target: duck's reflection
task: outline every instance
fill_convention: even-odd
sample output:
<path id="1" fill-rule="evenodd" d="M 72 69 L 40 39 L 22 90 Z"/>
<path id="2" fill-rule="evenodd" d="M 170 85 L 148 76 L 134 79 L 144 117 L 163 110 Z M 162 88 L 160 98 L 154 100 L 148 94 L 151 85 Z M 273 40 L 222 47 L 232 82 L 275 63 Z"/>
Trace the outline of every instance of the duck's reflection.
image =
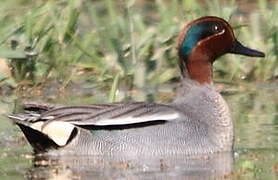
<path id="1" fill-rule="evenodd" d="M 132 158 L 134 157 L 126 158 L 117 157 L 83 156 L 63 156 L 59 157 L 47 156 L 36 156 L 34 160 L 34 167 L 28 171 L 27 176 L 30 179 L 93 179 L 97 180 L 118 179 L 176 179 L 174 180 L 183 179 L 223 179 L 232 172 L 233 158 L 231 153 L 222 153 L 208 156 L 196 157 L 173 156 L 163 157 L 140 157 Z"/>

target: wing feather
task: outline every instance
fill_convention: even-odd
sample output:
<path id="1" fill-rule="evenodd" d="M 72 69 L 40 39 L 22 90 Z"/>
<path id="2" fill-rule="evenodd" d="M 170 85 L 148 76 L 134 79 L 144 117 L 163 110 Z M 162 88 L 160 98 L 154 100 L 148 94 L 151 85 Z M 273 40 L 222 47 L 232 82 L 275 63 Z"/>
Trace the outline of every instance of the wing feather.
<path id="1" fill-rule="evenodd" d="M 170 121 L 179 119 L 180 115 L 179 111 L 170 106 L 165 104 L 161 104 L 140 102 L 134 102 L 130 103 L 123 103 L 96 105 L 74 106 L 56 108 L 45 112 L 41 115 L 40 119 L 48 119 L 52 121 L 60 121 L 69 122 L 73 124 L 83 126 L 94 125 L 99 126 L 116 125 L 120 125 L 140 123 L 154 121 Z"/>

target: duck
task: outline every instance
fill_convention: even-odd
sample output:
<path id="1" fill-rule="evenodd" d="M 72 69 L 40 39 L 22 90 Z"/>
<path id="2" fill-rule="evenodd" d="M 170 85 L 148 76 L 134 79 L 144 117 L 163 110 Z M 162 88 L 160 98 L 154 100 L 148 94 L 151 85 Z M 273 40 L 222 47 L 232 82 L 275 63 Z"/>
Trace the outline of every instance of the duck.
<path id="1" fill-rule="evenodd" d="M 228 53 L 254 57 L 265 57 L 265 53 L 243 46 L 236 38 L 232 28 L 227 21 L 219 17 L 211 16 L 205 16 L 192 21 L 183 28 L 177 39 L 177 57 L 181 75 L 181 84 L 176 96 L 171 103 L 139 102 L 121 102 L 106 104 L 64 105 L 57 105 L 32 102 L 23 103 L 24 111 L 8 116 L 14 123 L 18 125 L 32 147 L 35 153 L 45 153 L 63 155 L 73 154 L 78 155 L 103 155 L 142 156 L 165 155 L 196 155 L 229 152 L 233 152 L 234 136 L 234 128 L 229 107 L 221 95 L 213 85 L 213 63 L 221 56 Z"/>

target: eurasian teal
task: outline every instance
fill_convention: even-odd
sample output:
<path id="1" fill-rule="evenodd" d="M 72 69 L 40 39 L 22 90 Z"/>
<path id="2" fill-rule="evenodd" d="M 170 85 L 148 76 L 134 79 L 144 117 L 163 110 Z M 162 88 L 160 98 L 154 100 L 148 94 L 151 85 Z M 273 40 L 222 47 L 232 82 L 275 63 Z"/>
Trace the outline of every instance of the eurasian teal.
<path id="1" fill-rule="evenodd" d="M 239 54 L 247 56 L 264 57 L 264 53 L 245 47 L 236 40 L 232 29 L 226 21 L 220 18 L 211 16 L 197 19 L 185 26 L 178 38 L 178 48 L 179 64 L 181 71 L 181 87 L 174 101 L 168 104 L 163 104 L 143 102 L 125 102 L 110 104 L 99 104 L 72 106 L 61 106 L 32 103 L 24 104 L 26 112 L 9 116 L 21 129 L 36 152 L 53 152 L 59 154 L 102 155 L 169 155 L 174 154 L 195 155 L 219 152 L 231 152 L 233 147 L 233 124 L 228 106 L 223 98 L 216 90 L 212 82 L 212 64 L 219 57 L 227 53 Z"/>

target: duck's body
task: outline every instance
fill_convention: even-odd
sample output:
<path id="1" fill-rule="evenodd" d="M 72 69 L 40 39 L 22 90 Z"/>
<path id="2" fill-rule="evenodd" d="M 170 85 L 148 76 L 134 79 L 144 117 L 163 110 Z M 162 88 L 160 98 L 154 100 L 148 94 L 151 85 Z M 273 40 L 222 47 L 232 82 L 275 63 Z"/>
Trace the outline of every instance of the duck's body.
<path id="1" fill-rule="evenodd" d="M 180 92 L 183 96 L 179 96 L 172 104 L 161 104 L 141 102 L 120 103 L 100 105 L 66 106 L 53 107 L 44 105 L 34 104 L 26 104 L 26 109 L 33 111 L 29 116 L 25 114 L 21 115 L 17 115 L 17 122 L 25 134 L 31 132 L 35 134 L 26 135 L 37 151 L 42 152 L 56 149 L 54 153 L 65 154 L 69 153 L 90 155 L 99 154 L 151 155 L 172 154 L 185 154 L 189 155 L 202 154 L 231 150 L 233 141 L 233 127 L 228 108 L 224 100 L 211 84 L 201 85 L 189 79 L 185 79 Z M 71 129 L 72 138 L 67 139 L 68 135 L 66 133 L 66 145 L 57 146 L 58 141 L 57 137 L 45 138 L 47 139 L 37 138 L 42 128 L 40 123 L 43 119 L 51 125 L 51 116 L 56 116 L 56 122 L 60 122 L 73 124 L 76 129 Z M 62 123 L 63 131 L 67 128 L 72 128 Z M 26 122 L 27 118 L 34 122 Z M 118 120 L 126 124 L 119 124 Z M 39 112 L 37 115 L 34 111 Z M 29 127 L 31 127 L 38 129 L 36 130 Z M 56 130 L 57 135 L 60 133 Z M 136 119 L 137 115 L 140 119 Z M 111 123 L 115 120 L 115 124 Z M 36 120 L 40 117 L 39 121 Z"/>
<path id="2" fill-rule="evenodd" d="M 228 52 L 237 53 L 252 56 L 264 56 L 260 52 L 244 47 L 236 41 L 229 25 L 222 19 L 215 17 L 205 17 L 194 21 L 187 26 L 180 36 L 179 46 L 180 66 L 182 70 L 182 85 L 175 100 L 169 104 L 162 104 L 142 102 L 117 103 L 113 104 L 73 106 L 52 106 L 36 104 L 26 104 L 25 109 L 30 112 L 10 116 L 20 127 L 36 152 L 52 152 L 60 154 L 100 155 L 102 154 L 131 156 L 136 155 L 155 155 L 176 154 L 195 155 L 227 151 L 231 151 L 233 146 L 233 124 L 230 116 L 229 109 L 221 95 L 216 91 L 212 83 L 212 63 L 218 57 Z M 217 46 L 213 47 L 210 42 L 214 37 L 216 41 L 226 41 L 231 44 L 221 46 L 221 52 L 216 52 L 214 48 L 220 48 Z"/>

